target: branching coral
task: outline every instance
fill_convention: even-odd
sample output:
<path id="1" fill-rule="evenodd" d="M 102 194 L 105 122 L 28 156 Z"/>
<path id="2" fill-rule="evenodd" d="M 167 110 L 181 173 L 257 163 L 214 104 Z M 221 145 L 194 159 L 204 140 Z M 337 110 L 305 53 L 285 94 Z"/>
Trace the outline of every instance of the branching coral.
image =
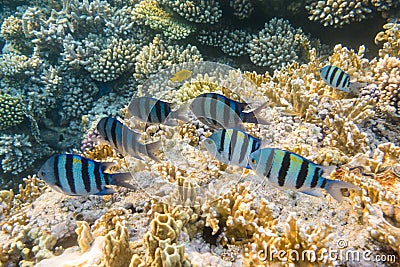
<path id="1" fill-rule="evenodd" d="M 132 14 L 138 23 L 142 23 L 148 26 L 152 29 L 163 32 L 162 33 L 166 36 L 173 39 L 182 39 L 187 37 L 193 31 L 192 27 L 179 21 L 175 19 L 168 13 L 161 8 L 157 1 L 153 0 L 143 0 L 134 7 Z"/>
<path id="2" fill-rule="evenodd" d="M 170 65 L 175 64 L 186 62 L 192 62 L 201 61 L 202 57 L 199 51 L 195 46 L 187 45 L 186 47 L 177 45 L 168 45 L 168 43 L 156 36 L 148 46 L 144 46 L 136 58 L 135 70 L 134 77 L 144 80 L 152 74 L 156 73 L 160 70 Z"/>
<path id="3" fill-rule="evenodd" d="M 264 27 L 252 41 L 249 45 L 249 53 L 250 59 L 255 65 L 267 67 L 273 69 L 278 69 L 285 65 L 299 60 L 299 54 L 301 47 L 300 36 L 304 35 L 300 28 L 296 29 L 290 25 L 288 20 L 274 18 L 266 23 Z"/>
<path id="4" fill-rule="evenodd" d="M 221 47 L 221 50 L 226 54 L 230 56 L 240 56 L 244 55 L 248 53 L 248 46 L 252 38 L 252 36 L 248 31 L 240 29 L 233 30 L 229 29 L 217 31 L 208 31 L 202 30 L 197 36 L 198 41 L 205 45 L 217 47 Z"/>
<path id="5" fill-rule="evenodd" d="M 7 135 L 9 134 L 4 134 L 0 136 L 0 154 L 2 157 L 1 165 L 2 171 L 6 173 L 17 174 L 22 172 L 26 170 L 31 167 L 35 160 L 39 158 L 49 152 L 49 151 L 37 145 L 33 145 L 31 141 L 27 135 L 21 134 Z"/>
<path id="6" fill-rule="evenodd" d="M 215 0 L 194 0 L 174 1 L 162 0 L 161 3 L 169 7 L 174 11 L 187 20 L 192 22 L 199 23 L 206 23 L 213 24 L 218 22 L 222 15 L 222 11 L 219 2 Z"/>
<path id="7" fill-rule="evenodd" d="M 360 21 L 366 18 L 366 15 L 372 12 L 369 6 L 368 0 L 347 1 L 341 0 L 325 0 L 323 1 L 313 1 L 309 4 L 306 7 L 310 15 L 309 18 L 310 20 L 319 21 L 325 26 L 331 26 L 340 27 L 344 25 L 344 24 L 348 24 L 354 21 Z"/>
<path id="8" fill-rule="evenodd" d="M 254 9 L 252 2 L 253 1 L 247 0 L 236 0 L 232 1 L 229 1 L 230 6 L 232 7 L 234 11 L 233 14 L 240 19 L 244 19 L 249 17 L 253 11 Z"/>
<path id="9" fill-rule="evenodd" d="M 21 123 L 25 117 L 25 108 L 21 96 L 13 96 L 6 94 L 0 94 L 0 130 L 6 130 Z"/>
<path id="10" fill-rule="evenodd" d="M 382 49 L 379 50 L 379 56 L 383 58 L 386 54 L 390 56 L 395 56 L 399 57 L 400 55 L 400 23 L 398 22 L 392 22 L 384 25 L 383 26 L 384 31 L 378 33 L 375 38 L 375 43 L 378 44 L 384 42 L 383 45 Z"/>

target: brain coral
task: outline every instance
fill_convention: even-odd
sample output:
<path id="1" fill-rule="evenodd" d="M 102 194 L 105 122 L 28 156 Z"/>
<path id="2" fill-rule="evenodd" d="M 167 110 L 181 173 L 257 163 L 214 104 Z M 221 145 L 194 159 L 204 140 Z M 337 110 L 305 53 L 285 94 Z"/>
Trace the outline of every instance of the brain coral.
<path id="1" fill-rule="evenodd" d="M 299 52 L 301 44 L 300 40 L 303 34 L 302 30 L 300 28 L 296 29 L 291 26 L 288 20 L 274 18 L 265 24 L 264 28 L 259 32 L 257 36 L 253 38 L 249 45 L 249 55 L 252 62 L 258 66 L 268 67 L 274 69 L 278 69 L 287 64 L 299 60 L 298 52 Z"/>

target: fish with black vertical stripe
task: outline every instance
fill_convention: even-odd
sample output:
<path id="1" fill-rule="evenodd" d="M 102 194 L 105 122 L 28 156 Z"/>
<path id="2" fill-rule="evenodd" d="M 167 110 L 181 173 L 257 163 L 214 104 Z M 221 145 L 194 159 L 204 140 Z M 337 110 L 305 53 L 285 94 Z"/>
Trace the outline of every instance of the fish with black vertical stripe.
<path id="1" fill-rule="evenodd" d="M 310 195 L 319 197 L 322 196 L 321 189 L 325 189 L 333 198 L 340 202 L 343 201 L 343 197 L 341 193 L 340 189 L 345 188 L 349 189 L 360 190 L 359 187 L 350 183 L 338 180 L 333 180 L 325 178 L 322 175 L 330 173 L 335 169 L 332 165 L 327 167 L 318 165 L 295 153 L 275 148 L 262 148 L 250 154 L 249 163 L 251 167 L 257 175 L 264 178 L 270 183 L 280 188 L 295 190 Z"/>
<path id="2" fill-rule="evenodd" d="M 228 98 L 223 95 L 216 93 L 203 93 L 196 97 L 190 104 L 190 109 L 197 118 L 203 123 L 215 129 L 226 128 L 234 128 L 244 130 L 242 123 L 247 123 L 270 124 L 267 120 L 263 118 L 257 117 L 258 113 L 263 109 L 264 109 L 267 103 L 262 105 L 253 111 L 245 112 L 244 111 L 248 106 L 248 104 L 244 102 L 238 102 Z"/>
<path id="3" fill-rule="evenodd" d="M 176 120 L 181 120 L 186 121 L 188 120 L 186 116 L 182 115 L 183 114 L 181 110 L 177 111 L 172 111 L 172 104 L 161 100 L 146 96 L 132 99 L 128 106 L 127 110 L 129 114 L 133 116 L 137 119 L 143 122 L 154 124 L 165 124 L 171 126 L 176 126 L 177 124 Z"/>
<path id="4" fill-rule="evenodd" d="M 128 154 L 138 159 L 143 160 L 143 159 L 139 154 L 145 155 L 156 161 L 160 160 L 153 154 L 160 146 L 160 141 L 158 141 L 146 144 L 143 144 L 138 141 L 140 138 L 141 134 L 136 132 L 132 130 L 122 123 L 115 118 L 111 117 L 104 117 L 99 121 L 97 125 L 97 129 L 101 136 L 105 141 L 108 141 L 112 148 L 116 149 L 120 153 L 124 155 Z"/>
<path id="5" fill-rule="evenodd" d="M 137 189 L 128 182 L 132 179 L 131 173 L 120 173 L 110 174 L 105 172 L 114 164 L 109 162 L 103 163 L 94 161 L 90 159 L 74 154 L 58 154 L 51 157 L 43 164 L 38 173 L 38 177 L 46 182 L 51 187 L 57 191 L 65 194 L 74 196 L 97 195 L 104 195 L 116 193 L 112 188 L 106 187 L 106 185 L 114 185 L 121 186 L 132 189 Z"/>
<path id="6" fill-rule="evenodd" d="M 369 84 L 367 83 L 351 82 L 350 79 L 350 75 L 345 72 L 341 69 L 335 66 L 329 65 L 320 69 L 319 72 L 322 79 L 325 83 L 334 88 L 342 91 L 348 93 L 359 93 L 359 88 L 364 87 Z"/>
<path id="7" fill-rule="evenodd" d="M 216 159 L 226 164 L 234 165 L 249 169 L 250 167 L 248 163 L 249 155 L 253 152 L 260 148 L 261 144 L 261 140 L 241 130 L 237 129 L 222 129 L 216 131 L 207 138 L 205 139 L 203 143 L 209 153 L 213 155 Z"/>

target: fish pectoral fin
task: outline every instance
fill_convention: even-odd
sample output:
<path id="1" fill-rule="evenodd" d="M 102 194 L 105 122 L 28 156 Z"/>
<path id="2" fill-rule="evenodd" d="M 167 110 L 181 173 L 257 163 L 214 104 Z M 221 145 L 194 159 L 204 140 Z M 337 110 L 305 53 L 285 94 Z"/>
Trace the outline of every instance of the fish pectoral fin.
<path id="1" fill-rule="evenodd" d="M 116 193 L 117 192 L 113 189 L 108 187 L 103 186 L 101 191 L 95 194 L 96 195 L 100 195 L 100 196 L 104 195 L 108 195 Z"/>
<path id="2" fill-rule="evenodd" d="M 310 189 L 308 190 L 300 191 L 300 192 L 311 196 L 320 197 L 322 196 L 322 194 L 321 190 L 317 189 Z"/>
<path id="3" fill-rule="evenodd" d="M 333 165 L 329 166 L 320 166 L 320 167 L 322 171 L 322 176 L 324 177 L 328 177 L 332 174 L 331 173 L 335 171 L 337 167 Z"/>
<path id="4" fill-rule="evenodd" d="M 105 172 L 109 170 L 111 170 L 109 169 L 117 164 L 114 162 L 103 162 L 101 163 L 102 167 L 102 171 Z"/>
<path id="5" fill-rule="evenodd" d="M 137 188 L 135 185 L 128 183 L 131 181 L 133 181 L 133 178 L 131 173 L 127 172 L 125 173 L 119 173 L 111 174 L 111 184 L 113 185 L 125 187 L 130 189 L 137 190 Z"/>

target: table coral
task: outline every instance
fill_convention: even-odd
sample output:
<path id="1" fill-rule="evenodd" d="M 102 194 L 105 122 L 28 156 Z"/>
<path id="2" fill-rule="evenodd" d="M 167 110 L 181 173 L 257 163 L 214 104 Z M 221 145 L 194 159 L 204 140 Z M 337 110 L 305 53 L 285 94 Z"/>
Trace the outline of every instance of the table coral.
<path id="1" fill-rule="evenodd" d="M 299 52 L 301 48 L 299 36 L 304 35 L 304 34 L 300 28 L 297 29 L 292 26 L 288 20 L 273 18 L 269 22 L 265 23 L 264 27 L 258 34 L 249 44 L 249 55 L 252 62 L 258 66 L 268 67 L 272 69 L 278 69 L 287 64 L 299 60 Z"/>

